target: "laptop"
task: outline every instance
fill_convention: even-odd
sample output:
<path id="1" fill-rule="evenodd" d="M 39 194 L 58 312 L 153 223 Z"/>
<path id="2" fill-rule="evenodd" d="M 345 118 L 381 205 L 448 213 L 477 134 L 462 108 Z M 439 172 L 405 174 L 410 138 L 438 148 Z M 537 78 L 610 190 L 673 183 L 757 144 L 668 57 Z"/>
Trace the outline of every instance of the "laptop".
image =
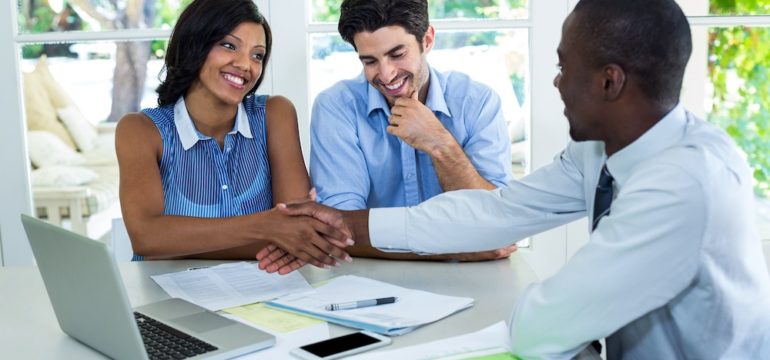
<path id="1" fill-rule="evenodd" d="M 233 357 L 269 347 L 275 343 L 275 336 L 227 318 L 183 300 L 174 298 L 138 307 L 132 310 L 119 273 L 106 245 L 29 216 L 22 214 L 21 219 L 61 329 L 70 336 L 112 358 L 121 359 L 179 359 L 183 358 L 204 359 L 220 359 Z"/>

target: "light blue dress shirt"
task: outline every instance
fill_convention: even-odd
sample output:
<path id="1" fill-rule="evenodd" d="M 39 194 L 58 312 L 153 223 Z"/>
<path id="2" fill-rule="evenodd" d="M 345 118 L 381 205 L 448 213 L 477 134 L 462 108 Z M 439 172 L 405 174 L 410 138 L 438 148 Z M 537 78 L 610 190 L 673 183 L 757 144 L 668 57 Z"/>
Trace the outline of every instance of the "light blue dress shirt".
<path id="1" fill-rule="evenodd" d="M 426 253 L 450 253 L 497 249 L 514 241 L 579 218 L 592 209 L 595 189 L 604 162 L 615 180 L 615 197 L 609 214 L 601 220 L 585 246 L 578 251 L 556 275 L 526 289 L 509 320 L 513 352 L 526 358 L 571 358 L 593 340 L 607 337 L 608 359 L 749 359 L 770 358 L 770 282 L 756 226 L 751 172 L 726 133 L 687 113 L 680 105 L 634 142 L 606 159 L 603 142 L 570 143 L 554 162 L 503 188 L 492 191 L 464 190 L 443 194 L 414 208 L 371 209 L 369 225 L 372 245 L 383 250 L 410 250 Z"/>
<path id="2" fill-rule="evenodd" d="M 390 108 L 384 96 L 367 82 L 363 74 L 355 78 L 339 82 L 317 96 L 312 110 L 310 174 L 318 195 L 318 201 L 325 205 L 348 210 L 378 207 L 412 206 L 441 193 L 442 189 L 429 155 L 415 149 L 387 131 Z M 481 176 L 496 186 L 503 186 L 513 178 L 510 142 L 498 95 L 488 87 L 472 80 L 466 75 L 456 72 L 440 73 L 431 68 L 426 104 L 457 141 Z"/>

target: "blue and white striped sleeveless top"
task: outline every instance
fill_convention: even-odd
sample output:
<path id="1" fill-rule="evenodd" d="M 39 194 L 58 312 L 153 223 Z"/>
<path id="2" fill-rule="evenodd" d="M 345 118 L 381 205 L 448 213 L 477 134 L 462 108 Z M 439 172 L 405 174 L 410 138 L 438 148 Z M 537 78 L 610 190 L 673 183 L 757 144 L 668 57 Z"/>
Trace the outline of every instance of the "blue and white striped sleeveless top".
<path id="1" fill-rule="evenodd" d="M 237 115 L 234 129 L 226 135 L 223 148 L 220 148 L 215 139 L 204 135 L 194 129 L 198 141 L 188 139 L 188 144 L 195 143 L 185 150 L 181 136 L 185 136 L 185 131 L 177 128 L 186 126 L 175 121 L 175 105 L 141 110 L 156 124 L 162 138 L 163 150 L 160 168 L 164 197 L 164 214 L 173 215 L 210 218 L 239 216 L 267 210 L 273 207 L 271 176 L 268 160 L 266 139 L 265 108 L 268 96 L 248 96 L 242 103 L 246 116 Z M 240 131 L 246 124 L 239 124 L 246 117 L 251 134 L 250 138 Z M 180 111 L 187 115 L 183 102 Z M 141 256 L 135 255 L 133 260 L 142 260 Z"/>

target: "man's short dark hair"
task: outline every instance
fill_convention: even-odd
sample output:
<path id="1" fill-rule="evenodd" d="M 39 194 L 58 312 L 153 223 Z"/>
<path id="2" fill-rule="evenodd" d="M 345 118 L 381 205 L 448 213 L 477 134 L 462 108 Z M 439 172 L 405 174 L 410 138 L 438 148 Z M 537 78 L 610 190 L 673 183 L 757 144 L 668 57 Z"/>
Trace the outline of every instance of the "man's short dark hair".
<path id="1" fill-rule="evenodd" d="M 340 8 L 340 17 L 338 25 L 338 30 L 343 39 L 355 48 L 354 37 L 359 32 L 373 32 L 383 27 L 396 25 L 404 28 L 407 33 L 415 36 L 422 50 L 422 41 L 429 25 L 428 7 L 427 0 L 344 0 Z"/>
<path id="2" fill-rule="evenodd" d="M 593 66 L 599 67 L 609 64 L 617 64 L 639 84 L 641 91 L 651 99 L 663 104 L 676 104 L 679 100 L 685 68 L 692 50 L 690 27 L 686 17 L 674 0 L 581 0 L 574 9 L 576 25 L 576 44 L 583 49 L 581 55 Z"/>
<path id="3" fill-rule="evenodd" d="M 176 103 L 180 96 L 185 94 L 193 82 L 198 78 L 200 70 L 207 58 L 208 54 L 216 42 L 221 40 L 243 22 L 251 22 L 261 25 L 265 31 L 266 51 L 262 63 L 263 70 L 255 85 L 245 96 L 249 96 L 254 93 L 264 79 L 265 71 L 271 53 L 272 37 L 270 27 L 252 0 L 195 0 L 187 6 L 180 16 L 172 32 L 167 48 L 164 68 L 166 72 L 166 76 L 157 89 L 159 106 L 163 106 Z"/>

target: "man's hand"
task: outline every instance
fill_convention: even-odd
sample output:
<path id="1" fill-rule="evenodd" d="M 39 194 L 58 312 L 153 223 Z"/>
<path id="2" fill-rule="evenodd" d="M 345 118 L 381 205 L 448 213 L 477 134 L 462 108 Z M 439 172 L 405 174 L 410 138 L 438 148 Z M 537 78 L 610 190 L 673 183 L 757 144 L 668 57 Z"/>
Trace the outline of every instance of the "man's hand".
<path id="1" fill-rule="evenodd" d="M 435 115 L 432 110 L 419 101 L 417 91 L 414 91 L 411 97 L 405 98 L 397 98 L 395 103 L 391 109 L 391 115 L 389 119 L 390 126 L 387 129 L 388 133 L 398 137 L 411 146 L 430 155 L 435 151 L 451 145 L 448 144 L 456 143 L 453 137 L 438 119 Z"/>
<path id="2" fill-rule="evenodd" d="M 339 248 L 343 248 L 354 244 L 351 231 L 343 221 L 341 213 L 335 209 L 324 206 L 311 201 L 286 204 L 277 204 L 276 208 L 285 215 L 294 216 L 310 216 L 336 229 L 346 236 L 345 242 L 333 238 L 323 237 L 328 241 Z M 282 275 L 296 270 L 307 263 L 294 255 L 277 246 L 270 244 L 257 253 L 256 257 L 259 261 L 259 268 L 270 273 L 277 272 Z M 351 261 L 350 256 L 340 257 L 346 261 Z M 311 190 L 312 198 L 313 196 L 315 191 Z"/>
<path id="3" fill-rule="evenodd" d="M 264 239 L 304 263 L 308 263 L 320 267 L 326 267 L 339 264 L 337 259 L 350 260 L 350 256 L 343 250 L 350 241 L 350 232 L 309 216 L 294 216 L 280 210 L 287 205 L 278 204 L 275 209 L 263 213 L 262 217 L 266 219 L 261 225 L 264 235 Z M 267 247 L 257 253 L 257 259 L 268 258 L 275 261 L 280 259 L 276 254 L 265 251 Z"/>

